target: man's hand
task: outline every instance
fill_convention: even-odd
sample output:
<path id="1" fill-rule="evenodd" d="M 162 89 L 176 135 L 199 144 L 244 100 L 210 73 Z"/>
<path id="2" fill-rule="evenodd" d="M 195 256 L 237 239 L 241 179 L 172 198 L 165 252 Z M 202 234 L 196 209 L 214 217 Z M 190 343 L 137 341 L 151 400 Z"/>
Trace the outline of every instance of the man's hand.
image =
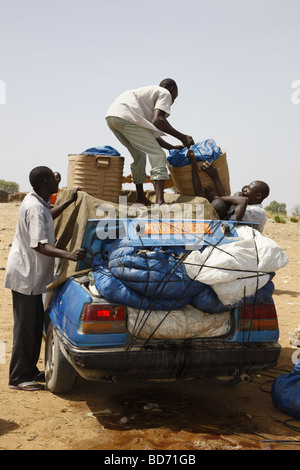
<path id="1" fill-rule="evenodd" d="M 226 192 L 224 188 L 223 184 L 219 176 L 219 174 L 217 168 L 210 162 L 205 161 L 201 166 L 202 170 L 206 172 L 212 179 L 216 188 L 217 194 L 219 196 L 226 196 Z"/>
<path id="2" fill-rule="evenodd" d="M 78 192 L 81 188 L 77 187 L 78 188 L 73 189 L 71 193 L 70 200 L 71 202 L 75 202 L 77 200 Z"/>
<path id="3" fill-rule="evenodd" d="M 218 171 L 216 167 L 210 162 L 206 161 L 201 166 L 202 169 L 213 179 L 215 179 L 218 175 Z"/>
<path id="4" fill-rule="evenodd" d="M 183 135 L 182 139 L 180 139 L 185 147 L 190 148 L 193 144 L 194 146 L 194 141 L 192 137 L 188 135 Z"/>
<path id="5" fill-rule="evenodd" d="M 51 211 L 53 219 L 55 219 L 71 204 L 77 200 L 77 194 L 80 189 L 78 186 L 77 188 L 72 190 L 71 194 L 69 199 L 59 205 L 52 208 Z"/>
<path id="6" fill-rule="evenodd" d="M 81 261 L 85 258 L 86 254 L 86 250 L 85 250 L 81 248 L 69 253 L 70 255 L 69 259 L 72 261 Z"/>
<path id="7" fill-rule="evenodd" d="M 191 163 L 195 163 L 196 162 L 196 158 L 194 153 L 192 149 L 190 149 L 188 150 L 186 155 L 189 160 Z"/>

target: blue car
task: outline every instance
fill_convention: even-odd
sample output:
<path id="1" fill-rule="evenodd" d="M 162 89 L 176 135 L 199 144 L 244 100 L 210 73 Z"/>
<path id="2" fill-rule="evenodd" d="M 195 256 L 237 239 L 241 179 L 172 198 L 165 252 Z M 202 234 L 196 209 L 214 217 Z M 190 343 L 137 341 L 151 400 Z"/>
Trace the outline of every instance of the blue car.
<path id="1" fill-rule="evenodd" d="M 124 220 L 120 219 L 102 222 L 97 219 L 88 220 L 82 244 L 87 251 L 86 259 L 78 264 L 78 275 L 73 276 L 53 290 L 46 309 L 45 334 L 45 371 L 47 388 L 54 393 L 63 393 L 72 390 L 78 376 L 93 381 L 106 381 L 180 379 L 222 376 L 245 378 L 250 374 L 275 365 L 280 355 L 279 334 L 276 310 L 272 297 L 272 290 L 244 300 L 239 306 L 218 309 L 215 297 L 209 297 L 208 304 L 213 305 L 216 310 L 204 311 L 205 321 L 210 321 L 213 326 L 209 333 L 202 333 L 201 325 L 188 324 L 187 328 L 190 333 L 178 334 L 176 325 L 171 324 L 166 334 L 158 335 L 159 327 L 171 322 L 174 312 L 184 311 L 187 316 L 184 303 L 194 300 L 197 289 L 210 287 L 197 285 L 197 281 L 186 283 L 187 278 L 182 260 L 182 254 L 208 246 L 221 247 L 238 239 L 234 222 L 212 221 L 185 221 L 184 230 L 173 221 L 165 231 L 164 221 Z M 162 279 L 166 279 L 166 274 L 159 268 L 154 272 L 151 266 L 157 265 L 158 259 L 173 260 L 175 268 L 162 289 Z M 140 314 L 146 327 L 157 314 L 162 319 L 147 332 L 138 333 L 133 324 L 137 319 Z M 148 269 L 139 279 L 134 278 L 134 274 L 138 271 L 131 256 L 133 252 L 138 254 Z M 115 256 L 114 246 L 123 254 L 121 259 Z M 185 315 L 180 322 L 180 327 L 189 319 Z M 193 314 L 198 315 L 198 308 L 192 308 Z M 116 272 L 126 277 L 117 279 Z M 153 289 L 146 295 L 145 287 Z M 173 305 L 167 294 L 174 300 Z M 186 294 L 191 297 L 184 301 Z M 215 319 L 219 326 L 215 328 Z"/>

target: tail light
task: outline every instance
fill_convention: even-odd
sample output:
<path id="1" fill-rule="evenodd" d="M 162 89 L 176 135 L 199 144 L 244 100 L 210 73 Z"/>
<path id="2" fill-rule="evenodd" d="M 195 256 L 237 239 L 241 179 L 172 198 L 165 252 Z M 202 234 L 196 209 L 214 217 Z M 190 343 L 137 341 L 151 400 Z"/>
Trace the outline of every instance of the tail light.
<path id="1" fill-rule="evenodd" d="M 264 304 L 250 304 L 246 305 L 241 308 L 240 326 L 240 330 L 254 330 L 259 331 L 274 330 L 278 330 L 278 324 L 277 315 L 274 303 L 266 303 Z"/>
<path id="2" fill-rule="evenodd" d="M 126 306 L 115 305 L 91 304 L 87 304 L 84 309 L 82 317 L 81 325 L 81 329 L 82 333 L 87 334 L 122 333 L 126 331 Z"/>

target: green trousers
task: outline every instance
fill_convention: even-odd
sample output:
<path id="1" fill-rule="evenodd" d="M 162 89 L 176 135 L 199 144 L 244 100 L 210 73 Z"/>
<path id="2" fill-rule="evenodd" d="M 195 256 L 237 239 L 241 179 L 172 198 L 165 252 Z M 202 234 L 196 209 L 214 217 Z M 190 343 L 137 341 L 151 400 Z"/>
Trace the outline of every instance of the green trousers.
<path id="1" fill-rule="evenodd" d="M 151 167 L 151 171 L 150 176 L 152 181 L 159 180 L 168 180 L 169 178 L 168 172 L 166 166 L 166 155 L 149 129 L 143 128 L 135 124 L 113 116 L 108 116 L 106 120 L 109 127 L 118 139 L 129 151 L 133 159 L 131 166 L 132 181 L 136 184 L 140 184 L 144 182 L 146 178 L 146 156 L 148 156 Z"/>

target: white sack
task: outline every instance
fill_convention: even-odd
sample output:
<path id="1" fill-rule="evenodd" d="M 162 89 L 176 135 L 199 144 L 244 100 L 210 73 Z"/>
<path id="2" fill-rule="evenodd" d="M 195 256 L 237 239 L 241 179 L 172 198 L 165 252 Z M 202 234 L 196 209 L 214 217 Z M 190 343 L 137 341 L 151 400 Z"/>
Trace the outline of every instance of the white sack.
<path id="1" fill-rule="evenodd" d="M 220 300 L 225 305 L 233 305 L 246 296 L 254 295 L 257 289 L 261 288 L 268 282 L 269 276 L 264 273 L 269 273 L 274 272 L 283 267 L 288 263 L 288 258 L 284 252 L 276 242 L 264 236 L 256 230 L 248 226 L 241 226 L 236 228 L 238 235 L 242 239 L 235 242 L 214 247 L 206 247 L 201 254 L 199 251 L 194 251 L 185 259 L 185 266 L 189 277 L 209 285 L 213 288 Z"/>
<path id="2" fill-rule="evenodd" d="M 264 286 L 270 279 L 270 275 L 265 275 L 260 277 L 245 279 L 240 279 L 228 282 L 221 283 L 211 286 L 221 302 L 225 305 L 229 306 L 233 306 L 238 304 L 245 297 L 253 296 L 257 290 Z"/>
<path id="3" fill-rule="evenodd" d="M 173 310 L 168 313 L 167 311 L 155 311 L 147 312 L 129 307 L 127 308 L 128 316 L 128 328 L 131 334 L 141 339 L 147 340 L 150 336 L 154 339 L 172 339 L 177 340 L 193 338 L 209 338 L 224 335 L 230 330 L 230 312 L 226 312 L 219 314 L 208 314 L 190 305 L 188 305 L 179 310 Z M 153 335 L 152 334 L 159 324 L 160 325 Z"/>

